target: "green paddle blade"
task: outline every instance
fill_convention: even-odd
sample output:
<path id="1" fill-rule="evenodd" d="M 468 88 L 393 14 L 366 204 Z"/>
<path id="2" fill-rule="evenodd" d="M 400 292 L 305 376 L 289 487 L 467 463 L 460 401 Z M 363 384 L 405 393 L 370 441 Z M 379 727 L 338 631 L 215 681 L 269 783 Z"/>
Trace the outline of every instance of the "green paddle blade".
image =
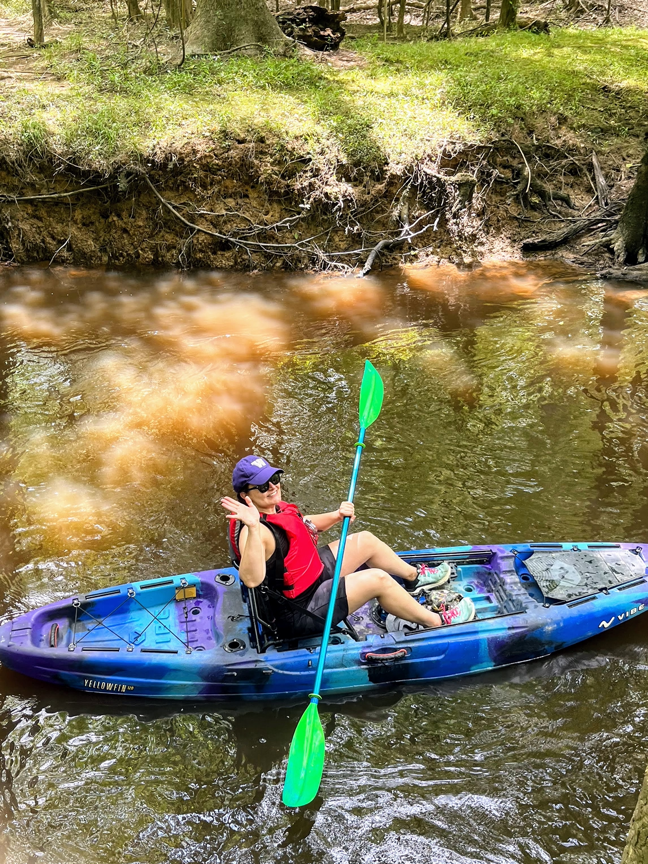
<path id="1" fill-rule="evenodd" d="M 289 807 L 298 807 L 310 803 L 315 797 L 318 791 L 323 771 L 325 751 L 325 740 L 316 702 L 310 702 L 301 718 L 294 735 L 290 749 L 282 799 L 284 804 Z"/>
<path id="2" fill-rule="evenodd" d="M 384 393 L 384 387 L 383 382 L 379 374 L 371 362 L 367 360 L 365 366 L 361 387 L 359 405 L 360 427 L 365 428 L 369 427 L 377 418 L 380 412 L 382 405 Z"/>

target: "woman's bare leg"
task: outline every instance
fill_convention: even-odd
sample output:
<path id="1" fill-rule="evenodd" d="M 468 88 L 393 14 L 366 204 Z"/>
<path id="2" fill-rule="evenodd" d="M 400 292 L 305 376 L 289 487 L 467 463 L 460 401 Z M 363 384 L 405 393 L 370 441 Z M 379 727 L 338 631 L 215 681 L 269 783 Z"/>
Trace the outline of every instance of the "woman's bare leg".
<path id="1" fill-rule="evenodd" d="M 351 573 L 345 576 L 346 594 L 350 613 L 355 611 L 371 599 L 376 598 L 385 611 L 403 619 L 429 627 L 439 627 L 442 622 L 440 616 L 430 611 L 420 604 L 384 570 L 378 569 L 367 569 L 367 570 Z"/>
<path id="2" fill-rule="evenodd" d="M 367 530 L 348 536 L 344 552 L 344 558 L 341 572 L 343 576 L 356 572 L 361 565 L 366 564 L 370 567 L 377 568 L 409 581 L 414 581 L 417 577 L 416 568 L 408 564 L 402 559 L 385 543 Z M 339 546 L 339 541 L 334 541 L 328 545 L 336 558 Z"/>

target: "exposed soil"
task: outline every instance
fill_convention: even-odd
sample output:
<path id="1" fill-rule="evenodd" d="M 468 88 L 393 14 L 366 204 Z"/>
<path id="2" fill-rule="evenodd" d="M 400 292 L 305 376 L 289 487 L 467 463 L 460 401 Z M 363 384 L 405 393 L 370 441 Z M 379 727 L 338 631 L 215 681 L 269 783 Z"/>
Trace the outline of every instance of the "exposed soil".
<path id="1" fill-rule="evenodd" d="M 541 191 L 528 184 L 522 153 L 513 139 L 502 139 L 487 146 L 455 150 L 449 146 L 437 160 L 418 163 L 398 173 L 341 170 L 340 176 L 322 177 L 308 158 L 279 162 L 271 146 L 243 141 L 220 148 L 191 149 L 165 154 L 138 168 L 124 166 L 103 177 L 57 161 L 38 161 L 22 167 L 0 162 L 0 257 L 6 263 L 52 262 L 93 266 L 168 266 L 247 269 L 340 269 L 363 266 L 376 246 L 381 246 L 372 266 L 383 266 L 398 260 L 446 260 L 466 265 L 488 257 L 522 258 L 521 245 L 527 238 L 550 235 L 600 211 L 593 188 L 591 154 L 569 146 L 528 144 L 522 150 Z M 604 246 L 589 248 L 612 230 L 615 214 L 547 255 L 563 254 L 573 262 L 594 267 L 610 265 L 610 255 Z M 631 184 L 627 151 L 600 158 L 613 201 L 624 201 Z M 637 161 L 641 154 L 636 141 Z"/>

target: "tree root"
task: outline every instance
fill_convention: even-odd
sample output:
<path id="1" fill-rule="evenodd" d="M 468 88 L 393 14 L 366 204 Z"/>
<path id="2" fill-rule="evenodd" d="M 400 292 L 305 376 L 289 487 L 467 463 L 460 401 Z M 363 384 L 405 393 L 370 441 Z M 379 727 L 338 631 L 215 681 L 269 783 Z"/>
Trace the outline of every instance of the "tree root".
<path id="1" fill-rule="evenodd" d="M 618 210 L 618 206 L 610 208 L 593 217 L 576 220 L 566 227 L 546 237 L 535 239 L 529 239 L 523 242 L 521 247 L 523 252 L 546 251 L 554 249 L 579 235 L 605 225 L 618 222 L 619 215 L 612 212 Z"/>
<path id="2" fill-rule="evenodd" d="M 642 264 L 637 266 L 620 269 L 612 268 L 600 271 L 596 274 L 600 278 L 633 282 L 648 283 L 648 264 Z"/>
<path id="3" fill-rule="evenodd" d="M 571 209 L 576 209 L 569 195 L 558 190 L 553 190 L 539 180 L 535 174 L 531 171 L 525 158 L 525 167 L 522 171 L 519 183 L 516 188 L 516 194 L 519 196 L 523 206 L 530 206 L 530 202 L 529 193 L 532 191 L 547 205 L 555 201 L 560 201 L 564 203 Z"/>

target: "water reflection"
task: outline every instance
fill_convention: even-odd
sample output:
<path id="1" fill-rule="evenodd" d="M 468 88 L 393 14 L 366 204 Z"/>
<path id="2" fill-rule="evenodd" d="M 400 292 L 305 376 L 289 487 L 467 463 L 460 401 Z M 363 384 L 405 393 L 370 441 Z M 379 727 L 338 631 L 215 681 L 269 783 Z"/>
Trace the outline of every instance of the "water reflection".
<path id="1" fill-rule="evenodd" d="M 0 423 L 0 614 L 13 614 L 54 599 L 126 580 L 206 568 L 226 560 L 223 519 L 216 499 L 228 489 L 232 462 L 252 446 L 286 468 L 286 494 L 311 511 L 328 509 L 345 495 L 356 434 L 357 389 L 366 356 L 377 364 L 387 384 L 384 410 L 373 430 L 358 489 L 359 527 L 371 528 L 399 548 L 483 541 L 642 538 L 647 520 L 648 304 L 643 293 L 587 280 L 557 264 L 491 263 L 469 273 L 448 267 L 390 272 L 364 280 L 325 277 L 209 274 L 139 276 L 66 270 L 8 269 L 0 272 Z M 377 695 L 327 706 L 328 767 L 320 796 L 300 814 L 279 806 L 282 763 L 301 707 L 277 705 L 244 712 L 234 706 L 161 705 L 120 702 L 48 688 L 2 670 L 0 677 L 1 826 L 6 861 L 127 862 L 453 862 L 606 862 L 618 859 L 643 768 L 643 727 L 648 706 L 646 638 L 640 621 L 566 655 L 483 678 L 404 694 Z"/>

